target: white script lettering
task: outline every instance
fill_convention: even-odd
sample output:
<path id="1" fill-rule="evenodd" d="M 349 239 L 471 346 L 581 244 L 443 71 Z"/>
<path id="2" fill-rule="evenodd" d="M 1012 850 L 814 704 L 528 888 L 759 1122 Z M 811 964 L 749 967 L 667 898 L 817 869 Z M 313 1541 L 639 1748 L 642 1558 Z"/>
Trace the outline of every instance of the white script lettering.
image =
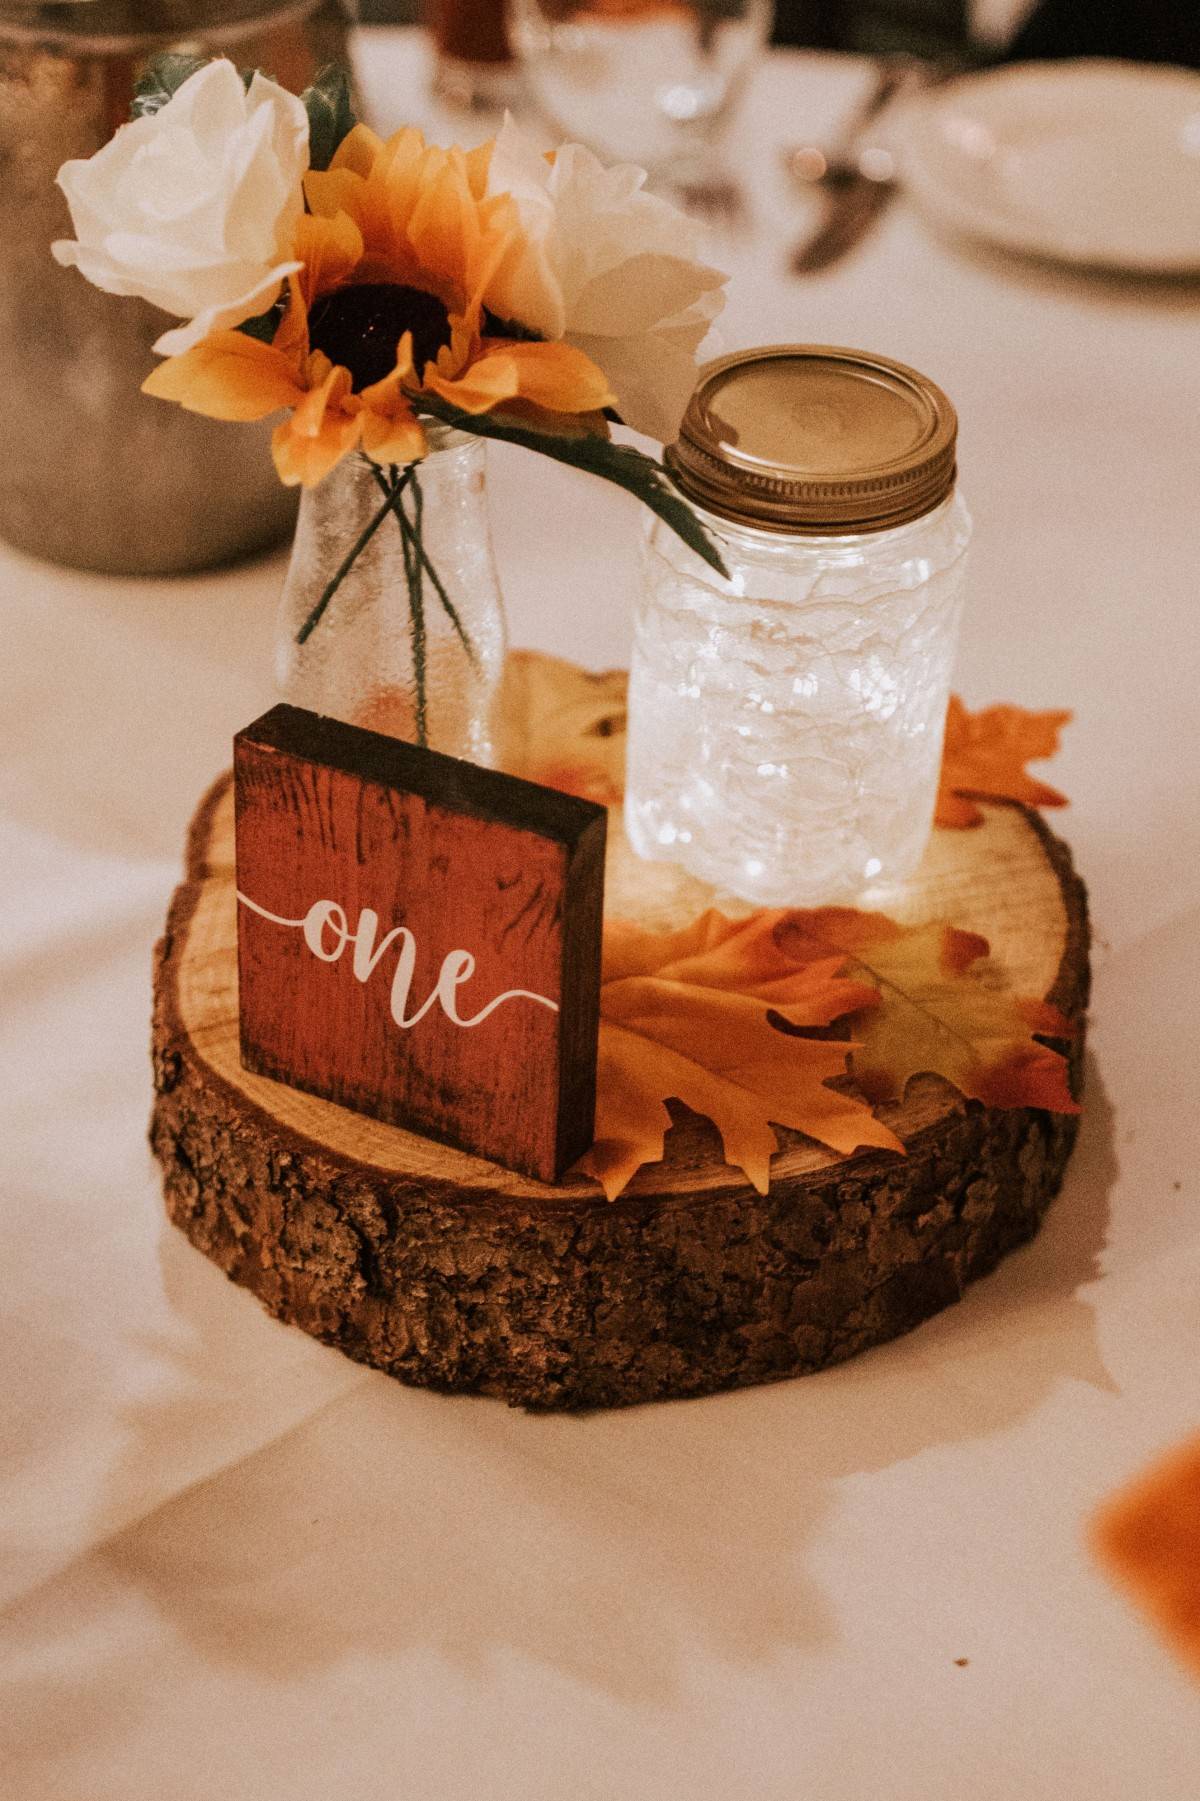
<path id="1" fill-rule="evenodd" d="M 468 1018 L 458 1012 L 456 991 L 475 975 L 476 959 L 468 950 L 454 949 L 444 956 L 434 988 L 425 1001 L 411 1013 L 407 1011 L 415 969 L 417 945 L 413 933 L 405 926 L 392 927 L 377 944 L 379 916 L 372 908 L 362 908 L 356 929 L 351 931 L 345 910 L 336 902 L 323 899 L 314 902 L 300 919 L 275 915 L 238 890 L 237 900 L 258 916 L 276 925 L 301 930 L 307 949 L 323 963 L 336 963 L 348 945 L 353 945 L 352 964 L 354 978 L 365 985 L 392 944 L 400 946 L 391 985 L 390 1010 L 394 1023 L 407 1030 L 419 1023 L 437 1002 L 452 1024 L 469 1029 L 478 1026 L 505 1002 L 526 999 L 558 1013 L 558 1004 L 545 996 L 523 989 L 506 990 Z"/>

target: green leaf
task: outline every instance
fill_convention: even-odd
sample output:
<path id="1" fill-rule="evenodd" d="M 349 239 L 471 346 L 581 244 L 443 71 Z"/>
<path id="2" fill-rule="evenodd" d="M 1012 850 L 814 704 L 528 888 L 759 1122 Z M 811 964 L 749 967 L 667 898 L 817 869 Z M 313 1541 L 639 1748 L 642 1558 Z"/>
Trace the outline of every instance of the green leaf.
<path id="1" fill-rule="evenodd" d="M 134 118 L 153 115 L 168 103 L 180 86 L 211 58 L 205 56 L 167 52 L 154 57 L 148 64 L 136 84 L 131 111 Z"/>
<path id="2" fill-rule="evenodd" d="M 350 80 L 347 71 L 338 65 L 330 64 L 322 69 L 300 96 L 308 114 L 310 137 L 310 168 L 318 171 L 327 169 L 338 147 L 357 122 L 352 106 Z"/>
<path id="3" fill-rule="evenodd" d="M 515 444 L 596 475 L 625 489 L 651 509 L 670 529 L 712 569 L 727 579 L 728 571 L 717 548 L 690 506 L 675 492 L 661 464 L 630 446 L 614 444 L 610 439 L 591 435 L 559 436 L 489 414 L 466 414 L 428 394 L 415 397 L 417 408 L 462 431 Z"/>
<path id="4" fill-rule="evenodd" d="M 237 325 L 236 329 L 245 335 L 267 344 L 272 344 L 281 319 L 286 308 L 285 294 L 281 294 L 274 304 L 262 313 L 249 317 Z"/>

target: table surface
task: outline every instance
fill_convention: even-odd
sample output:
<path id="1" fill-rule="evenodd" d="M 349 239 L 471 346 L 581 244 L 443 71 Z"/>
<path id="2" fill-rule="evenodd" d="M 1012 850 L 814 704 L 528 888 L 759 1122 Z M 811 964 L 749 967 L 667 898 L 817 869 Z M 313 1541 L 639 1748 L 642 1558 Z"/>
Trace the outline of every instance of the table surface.
<path id="1" fill-rule="evenodd" d="M 941 242 L 901 203 L 845 264 L 803 284 L 784 275 L 786 246 L 804 218 L 776 170 L 781 142 L 830 130 L 864 78 L 855 63 L 781 52 L 762 65 L 732 143 L 753 215 L 724 248 L 735 270 L 723 332 L 727 344 L 800 339 L 869 345 L 929 371 L 956 399 L 977 544 L 958 683 L 971 705 L 1001 699 L 1077 710 L 1053 779 L 1074 797 L 1063 823 L 1091 889 L 1098 940 L 1087 1110 L 1066 1187 L 1041 1235 L 952 1309 L 901 1341 L 820 1376 L 723 1397 L 585 1418 L 530 1418 L 495 1403 L 410 1391 L 273 1322 L 165 1225 L 146 1141 L 149 963 L 197 795 L 228 760 L 231 733 L 270 703 L 270 644 L 281 559 L 201 579 L 118 583 L 1 553 L 0 1048 L 4 1300 L 0 1405 L 5 1795 L 16 1801 L 290 1801 L 616 1800 L 955 1801 L 1193 1801 L 1200 1788 L 1200 1696 L 1089 1561 L 1083 1524 L 1102 1496 L 1200 1421 L 1198 1195 L 1192 1041 L 1200 976 L 1200 811 L 1196 808 L 1198 291 L 1074 277 Z M 513 452 L 492 457 L 496 534 L 515 640 L 600 666 L 627 660 L 637 518 L 622 496 Z M 427 114 L 421 46 L 409 33 L 370 32 L 359 49 L 365 89 L 383 127 Z"/>

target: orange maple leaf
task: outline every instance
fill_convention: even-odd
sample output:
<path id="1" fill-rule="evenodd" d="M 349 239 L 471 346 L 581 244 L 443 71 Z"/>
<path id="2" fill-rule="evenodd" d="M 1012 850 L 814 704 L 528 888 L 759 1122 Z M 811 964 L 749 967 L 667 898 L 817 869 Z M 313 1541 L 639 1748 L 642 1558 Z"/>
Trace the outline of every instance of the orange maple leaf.
<path id="1" fill-rule="evenodd" d="M 1107 1503 L 1092 1523 L 1091 1536 L 1094 1553 L 1151 1618 L 1168 1642 L 1200 1673 L 1200 1438 L 1194 1439 L 1155 1465 L 1148 1473 Z"/>
<path id="2" fill-rule="evenodd" d="M 1017 800 L 1032 806 L 1058 806 L 1068 804 L 1064 795 L 1027 774 L 1024 763 L 1057 753 L 1061 728 L 1073 718 L 1069 710 L 1034 712 L 1009 704 L 995 705 L 972 715 L 957 695 L 951 695 L 947 712 L 943 756 L 935 824 L 958 828 L 980 825 L 984 816 L 974 802 L 976 798 Z"/>
<path id="3" fill-rule="evenodd" d="M 785 915 L 771 911 L 733 922 L 710 910 L 682 930 L 659 935 L 622 920 L 605 924 L 595 1144 L 577 1167 L 599 1179 L 612 1200 L 643 1163 L 660 1160 L 672 1119 L 664 1102 L 674 1098 L 712 1121 L 721 1135 L 726 1161 L 742 1169 L 760 1194 L 768 1190 L 770 1156 L 779 1146 L 770 1122 L 797 1130 L 844 1154 L 866 1145 L 903 1152 L 903 1145 L 861 1100 L 826 1085 L 846 1071 L 847 1043 L 784 1035 L 771 1024 L 772 1012 L 795 1027 L 824 1027 L 847 1013 L 868 1010 L 878 1002 L 875 986 L 843 977 L 844 951 L 798 960 L 786 954 L 775 932 Z"/>
<path id="4" fill-rule="evenodd" d="M 529 780 L 611 807 L 621 803 L 625 780 L 627 672 L 621 671 L 594 673 L 538 653 L 511 651 L 506 662 L 500 724 L 505 750 L 505 767 Z"/>
<path id="5" fill-rule="evenodd" d="M 884 915 L 834 907 L 781 914 L 775 931 L 783 950 L 795 960 L 822 960 L 839 953 L 853 958 L 853 972 L 871 981 L 880 1003 L 852 1024 L 856 1039 L 851 1066 L 858 1086 L 872 1103 L 902 1098 L 909 1078 L 920 1073 L 940 1074 L 966 1096 L 999 1108 L 1037 1107 L 1072 1115 L 1080 1110 L 1069 1088 L 1069 1067 L 1063 1055 L 1036 1040 L 1034 1033 L 1069 1040 L 1073 1025 L 1050 1003 L 1018 997 L 979 967 L 990 951 L 986 938 L 938 922 L 905 928 Z"/>
<path id="6" fill-rule="evenodd" d="M 609 808 L 620 805 L 624 797 L 622 787 L 615 786 L 611 776 L 601 765 L 582 762 L 570 763 L 564 761 L 534 765 L 523 772 L 528 780 Z"/>

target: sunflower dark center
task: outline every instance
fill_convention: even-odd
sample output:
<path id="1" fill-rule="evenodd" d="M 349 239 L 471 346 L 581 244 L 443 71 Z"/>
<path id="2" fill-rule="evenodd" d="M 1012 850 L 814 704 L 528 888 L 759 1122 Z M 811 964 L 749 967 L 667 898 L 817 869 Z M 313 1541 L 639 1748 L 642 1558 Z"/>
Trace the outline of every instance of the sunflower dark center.
<path id="1" fill-rule="evenodd" d="M 350 371 L 354 391 L 359 391 L 386 377 L 395 368 L 397 344 L 405 331 L 413 332 L 413 359 L 418 373 L 451 338 L 447 308 L 434 296 L 409 286 L 397 284 L 350 285 L 316 301 L 309 318 L 310 345 Z"/>

